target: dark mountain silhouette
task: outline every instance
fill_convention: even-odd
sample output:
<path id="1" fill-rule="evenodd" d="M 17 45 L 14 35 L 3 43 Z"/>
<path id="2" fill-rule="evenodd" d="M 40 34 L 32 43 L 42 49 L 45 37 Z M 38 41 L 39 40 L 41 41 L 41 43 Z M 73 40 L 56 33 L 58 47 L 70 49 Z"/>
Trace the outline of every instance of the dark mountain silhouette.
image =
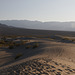
<path id="1" fill-rule="evenodd" d="M 0 20 L 0 23 L 7 24 L 9 26 L 19 27 L 24 28 L 32 29 L 36 29 L 49 30 L 55 30 L 68 31 L 75 31 L 75 22 L 44 22 L 36 21 L 22 20 Z"/>

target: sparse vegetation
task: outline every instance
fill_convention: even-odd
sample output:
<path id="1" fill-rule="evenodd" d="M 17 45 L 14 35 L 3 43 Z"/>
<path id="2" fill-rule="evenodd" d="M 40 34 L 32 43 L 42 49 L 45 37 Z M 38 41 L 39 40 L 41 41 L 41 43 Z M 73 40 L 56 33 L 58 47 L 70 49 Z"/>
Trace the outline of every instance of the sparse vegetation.
<path id="1" fill-rule="evenodd" d="M 31 48 L 31 45 L 28 45 L 24 48 L 28 49 Z"/>
<path id="2" fill-rule="evenodd" d="M 1 47 L 4 45 L 0 44 L 0 48 Z"/>
<path id="3" fill-rule="evenodd" d="M 24 55 L 21 53 L 20 53 L 16 55 L 15 60 Z"/>
<path id="4" fill-rule="evenodd" d="M 72 41 L 70 42 L 75 42 L 75 39 L 70 38 L 66 37 L 67 38 L 63 38 L 63 40 Z"/>
<path id="5" fill-rule="evenodd" d="M 16 48 L 17 47 L 21 45 L 22 44 L 16 43 L 15 44 Z"/>
<path id="6" fill-rule="evenodd" d="M 49 38 L 50 40 L 54 40 L 55 39 Z"/>
<path id="7" fill-rule="evenodd" d="M 9 49 L 13 49 L 14 48 L 14 44 L 10 44 L 12 45 L 9 45 Z"/>
<path id="8" fill-rule="evenodd" d="M 63 38 L 63 40 L 72 40 L 70 38 L 66 37 L 67 38 Z"/>
<path id="9" fill-rule="evenodd" d="M 72 39 L 72 42 L 75 42 L 75 39 Z"/>
<path id="10" fill-rule="evenodd" d="M 56 39 L 56 37 L 51 38 L 54 39 Z"/>
<path id="11" fill-rule="evenodd" d="M 33 48 L 33 49 L 38 47 L 40 45 L 37 43 L 35 43 L 32 48 Z"/>
<path id="12" fill-rule="evenodd" d="M 29 41 L 27 41 L 21 40 L 21 44 L 23 45 L 27 42 Z"/>
<path id="13" fill-rule="evenodd" d="M 26 48 L 27 49 L 32 48 L 33 49 L 38 47 L 40 45 L 36 42 L 35 44 L 34 42 L 31 44 L 26 45 L 25 49 Z"/>
<path id="14" fill-rule="evenodd" d="M 6 41 L 2 40 L 1 39 L 0 44 L 5 44 L 5 42 Z"/>

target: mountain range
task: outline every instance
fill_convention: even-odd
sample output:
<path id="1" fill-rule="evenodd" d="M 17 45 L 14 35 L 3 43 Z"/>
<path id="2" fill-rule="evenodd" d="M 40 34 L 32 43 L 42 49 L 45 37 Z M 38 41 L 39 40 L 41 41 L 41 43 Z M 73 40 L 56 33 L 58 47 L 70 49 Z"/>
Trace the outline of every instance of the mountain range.
<path id="1" fill-rule="evenodd" d="M 51 22 L 45 22 L 37 21 L 23 20 L 0 20 L 0 23 L 5 24 L 9 26 L 19 27 L 22 28 L 35 29 L 49 30 L 54 30 L 67 31 L 75 31 L 75 22 L 53 22 L 55 21 Z"/>
<path id="2" fill-rule="evenodd" d="M 75 32 L 71 31 L 60 31 L 48 30 L 44 30 L 32 29 L 20 28 L 12 26 L 10 26 L 0 23 L 0 36 L 13 35 L 18 35 L 31 36 L 40 36 L 38 37 L 43 36 L 47 37 L 48 35 L 48 37 L 56 35 L 60 35 L 71 36 L 75 36 Z"/>

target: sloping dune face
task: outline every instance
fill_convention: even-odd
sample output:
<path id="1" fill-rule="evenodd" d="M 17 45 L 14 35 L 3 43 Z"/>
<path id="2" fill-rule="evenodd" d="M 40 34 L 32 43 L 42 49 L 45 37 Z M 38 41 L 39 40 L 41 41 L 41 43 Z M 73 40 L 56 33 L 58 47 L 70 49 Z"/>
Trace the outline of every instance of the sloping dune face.
<path id="1" fill-rule="evenodd" d="M 44 41 L 43 45 L 44 44 L 45 44 L 43 50 L 44 48 L 44 52 L 43 53 L 49 57 L 56 58 L 57 57 L 62 59 L 71 61 L 75 62 L 75 44 L 69 43 L 71 44 L 58 42 L 48 41 Z"/>
<path id="2" fill-rule="evenodd" d="M 39 44 L 40 45 L 36 48 L 32 48 L 26 49 L 24 44 L 24 46 L 21 46 L 17 48 L 13 49 L 10 51 L 10 49 L 9 50 L 7 49 L 9 51 L 7 52 L 11 52 L 13 56 L 13 53 L 15 56 L 15 53 L 20 52 L 24 54 L 20 59 L 16 60 L 10 64 L 9 62 L 9 64 L 5 66 L 0 69 L 0 75 L 4 74 L 3 75 L 9 74 L 10 75 L 15 75 L 13 74 L 17 75 L 21 74 L 22 75 L 43 75 L 41 74 L 48 75 L 75 75 L 75 44 L 71 43 L 65 43 L 54 41 L 53 41 L 46 39 L 39 39 L 35 38 L 35 40 L 31 40 L 31 43 L 30 41 L 25 45 L 29 45 L 30 42 L 31 46 L 34 42 L 38 42 Z M 8 59 L 10 57 L 10 53 L 9 54 L 9 55 Z M 5 52 L 4 54 L 6 54 Z"/>

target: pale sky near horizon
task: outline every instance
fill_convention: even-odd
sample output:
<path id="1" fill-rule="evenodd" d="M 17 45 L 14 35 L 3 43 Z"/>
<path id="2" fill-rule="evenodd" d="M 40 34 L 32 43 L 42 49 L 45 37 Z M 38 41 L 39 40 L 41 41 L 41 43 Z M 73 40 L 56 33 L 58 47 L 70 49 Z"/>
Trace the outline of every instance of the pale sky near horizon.
<path id="1" fill-rule="evenodd" d="M 0 20 L 31 20 L 46 21 L 75 21 L 75 0 L 0 0 Z"/>

